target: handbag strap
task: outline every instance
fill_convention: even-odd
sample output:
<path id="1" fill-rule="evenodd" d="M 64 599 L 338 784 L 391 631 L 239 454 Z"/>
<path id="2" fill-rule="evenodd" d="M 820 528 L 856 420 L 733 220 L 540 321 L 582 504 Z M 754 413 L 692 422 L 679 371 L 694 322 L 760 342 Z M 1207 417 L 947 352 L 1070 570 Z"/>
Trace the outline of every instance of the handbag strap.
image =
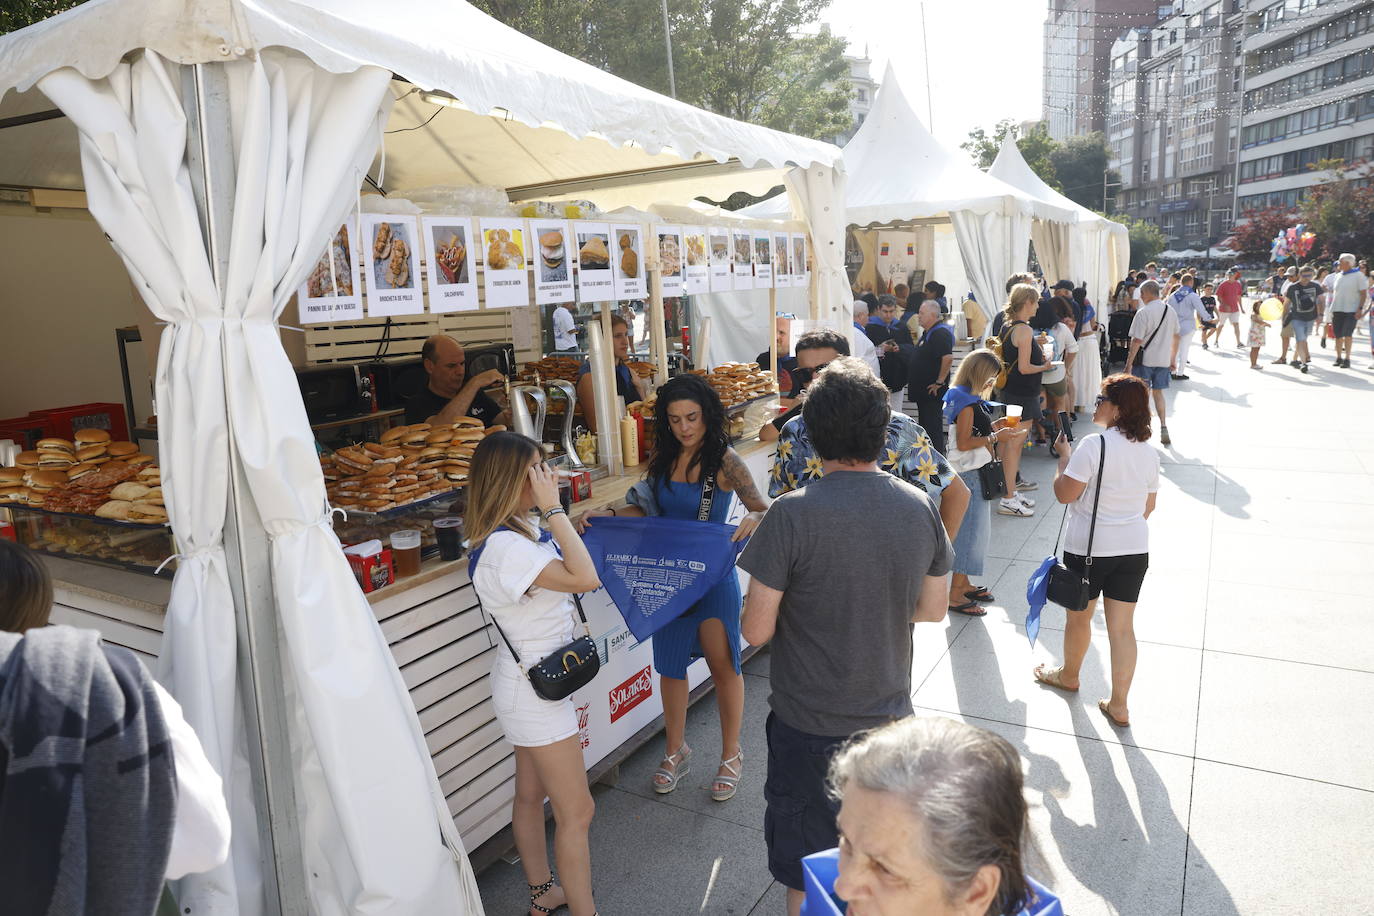
<path id="1" fill-rule="evenodd" d="M 1154 331 L 1142 347 L 1139 352 L 1141 360 L 1141 365 L 1145 365 L 1144 360 L 1145 353 L 1162 328 L 1162 325 L 1167 322 L 1168 316 L 1167 311 L 1169 306 L 1165 303 L 1165 311 L 1162 315 L 1159 323 Z"/>
<path id="2" fill-rule="evenodd" d="M 702 478 L 702 493 L 699 505 L 697 520 L 703 522 L 709 521 L 713 505 L 716 489 L 716 477 L 714 473 Z"/>
<path id="3" fill-rule="evenodd" d="M 1105 433 L 1100 436 L 1101 455 L 1090 523 L 1090 527 L 1085 565 L 1089 567 L 1092 563 L 1092 545 L 1095 533 L 1095 526 L 1102 486 L 1105 461 Z M 1053 552 L 1057 557 L 1059 552 L 1059 545 L 1066 526 L 1068 504 L 1065 504 L 1064 512 Z"/>

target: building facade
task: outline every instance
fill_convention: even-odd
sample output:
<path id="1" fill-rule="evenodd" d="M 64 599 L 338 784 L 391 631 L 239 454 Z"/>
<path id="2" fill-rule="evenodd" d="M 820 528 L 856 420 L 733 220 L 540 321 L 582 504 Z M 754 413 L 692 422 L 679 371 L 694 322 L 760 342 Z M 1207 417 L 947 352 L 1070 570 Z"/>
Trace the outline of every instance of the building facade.
<path id="1" fill-rule="evenodd" d="M 1113 42 L 1126 28 L 1153 22 L 1161 13 L 1161 0 L 1053 0 L 1044 27 L 1044 73 L 1043 110 L 1050 136 L 1059 141 L 1105 129 L 1107 111 L 1104 104 Z"/>
<path id="2" fill-rule="evenodd" d="M 1311 167 L 1324 160 L 1340 159 L 1349 164 L 1374 159 L 1374 3 L 1369 0 L 1246 0 L 1246 36 L 1244 41 L 1243 116 L 1238 162 L 1237 211 L 1296 206 L 1312 186 L 1331 176 Z M 1368 176 L 1367 166 L 1356 170 Z"/>
<path id="3" fill-rule="evenodd" d="M 870 111 L 879 85 L 871 76 L 871 59 L 866 55 L 861 57 L 845 55 L 845 60 L 849 68 L 847 82 L 851 89 L 850 108 L 852 119 L 850 129 L 832 138 L 832 142 L 839 146 L 844 146 L 854 135 L 863 123 Z"/>
<path id="4" fill-rule="evenodd" d="M 1179 0 L 1150 26 L 1129 29 L 1112 44 L 1108 68 L 1106 136 L 1121 183 L 1116 199 L 1117 211 L 1159 226 L 1173 249 L 1208 250 L 1230 234 L 1234 215 L 1237 142 L 1240 129 L 1240 53 L 1246 13 L 1243 0 Z"/>

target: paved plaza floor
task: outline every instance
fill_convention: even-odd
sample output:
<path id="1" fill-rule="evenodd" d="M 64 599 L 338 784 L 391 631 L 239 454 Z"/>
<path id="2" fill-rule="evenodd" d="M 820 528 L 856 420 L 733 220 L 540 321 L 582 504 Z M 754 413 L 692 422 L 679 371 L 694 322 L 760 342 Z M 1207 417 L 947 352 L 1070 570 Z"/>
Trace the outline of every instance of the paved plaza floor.
<path id="1" fill-rule="evenodd" d="M 1355 370 L 1331 369 L 1331 351 L 1317 348 L 1309 375 L 1279 365 L 1251 372 L 1246 350 L 1196 351 L 1190 379 L 1170 390 L 1172 447 L 1161 447 L 1164 481 L 1151 527 L 1151 568 L 1135 615 L 1140 660 L 1130 702 L 1132 727 L 1118 732 L 1095 708 L 1108 691 L 1106 632 L 1099 612 L 1078 696 L 1039 687 L 1030 676 L 1035 663 L 1059 661 L 1065 612 L 1050 605 L 1035 649 L 1023 633 L 1025 579 L 1052 548 L 1061 514 L 1049 490 L 1054 464 L 1043 448 L 1025 462 L 1023 474 L 1040 482 L 1038 515 L 1028 520 L 995 516 L 986 583 L 998 598 L 986 617 L 916 625 L 913 688 L 917 714 L 956 716 L 1005 736 L 1024 755 L 1028 801 L 1041 860 L 1032 873 L 1061 896 L 1069 916 L 1096 914 L 1294 914 L 1371 912 L 1367 891 L 1374 876 L 1374 618 L 1374 395 L 1369 340 L 1356 337 Z M 659 738 L 627 761 L 615 788 L 599 787 L 591 842 L 598 904 L 606 916 L 785 913 L 784 894 L 767 872 L 762 826 L 769 655 L 762 653 L 746 666 L 745 775 L 738 797 L 723 805 L 708 799 L 720 742 L 714 702 L 705 698 L 688 715 L 695 768 L 673 795 L 655 796 L 649 781 L 663 750 Z M 478 876 L 488 913 L 520 913 L 525 887 L 518 866 L 499 863 Z"/>

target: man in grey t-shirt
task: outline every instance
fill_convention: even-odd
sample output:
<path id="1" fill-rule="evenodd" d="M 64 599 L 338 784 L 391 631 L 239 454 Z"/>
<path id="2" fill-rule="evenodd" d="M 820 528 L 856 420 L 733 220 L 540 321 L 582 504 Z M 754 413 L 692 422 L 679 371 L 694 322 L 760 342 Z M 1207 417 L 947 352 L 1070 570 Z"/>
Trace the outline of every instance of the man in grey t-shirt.
<path id="1" fill-rule="evenodd" d="M 832 360 L 811 385 L 801 412 L 815 452 L 824 464 L 824 476 L 781 497 L 769 509 L 738 562 L 752 576 L 741 630 L 755 646 L 772 640 L 765 829 L 771 874 L 788 888 L 789 913 L 798 914 L 804 894 L 800 858 L 836 846 L 835 807 L 827 796 L 825 781 L 830 758 L 852 734 L 911 714 L 912 622 L 944 620 L 953 550 L 935 506 L 922 491 L 879 469 L 877 461 L 886 442 L 889 412 L 887 388 L 861 360 L 845 357 Z M 872 550 L 872 543 L 902 543 L 902 564 Z"/>

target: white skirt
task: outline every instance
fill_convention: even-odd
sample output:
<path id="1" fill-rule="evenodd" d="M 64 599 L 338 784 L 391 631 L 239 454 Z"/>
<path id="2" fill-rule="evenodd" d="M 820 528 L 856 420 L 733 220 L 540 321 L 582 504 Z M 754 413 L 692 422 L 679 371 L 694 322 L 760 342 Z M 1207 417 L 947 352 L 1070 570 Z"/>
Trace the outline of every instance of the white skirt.
<path id="1" fill-rule="evenodd" d="M 504 645 L 499 645 L 491 676 L 492 695 L 494 711 L 506 737 L 512 745 L 534 747 L 552 744 L 577 734 L 579 730 L 577 716 L 571 697 L 556 701 L 546 700 L 537 694 L 525 673 L 517 666 Z M 524 643 L 519 646 L 522 659 L 534 664 L 564 644 L 567 640 L 546 645 L 542 643 Z"/>
<path id="2" fill-rule="evenodd" d="M 1085 408 L 1093 403 L 1100 390 L 1102 382 L 1101 363 L 1098 339 L 1099 330 L 1078 339 L 1078 355 L 1073 364 L 1072 371 L 1076 408 Z"/>

